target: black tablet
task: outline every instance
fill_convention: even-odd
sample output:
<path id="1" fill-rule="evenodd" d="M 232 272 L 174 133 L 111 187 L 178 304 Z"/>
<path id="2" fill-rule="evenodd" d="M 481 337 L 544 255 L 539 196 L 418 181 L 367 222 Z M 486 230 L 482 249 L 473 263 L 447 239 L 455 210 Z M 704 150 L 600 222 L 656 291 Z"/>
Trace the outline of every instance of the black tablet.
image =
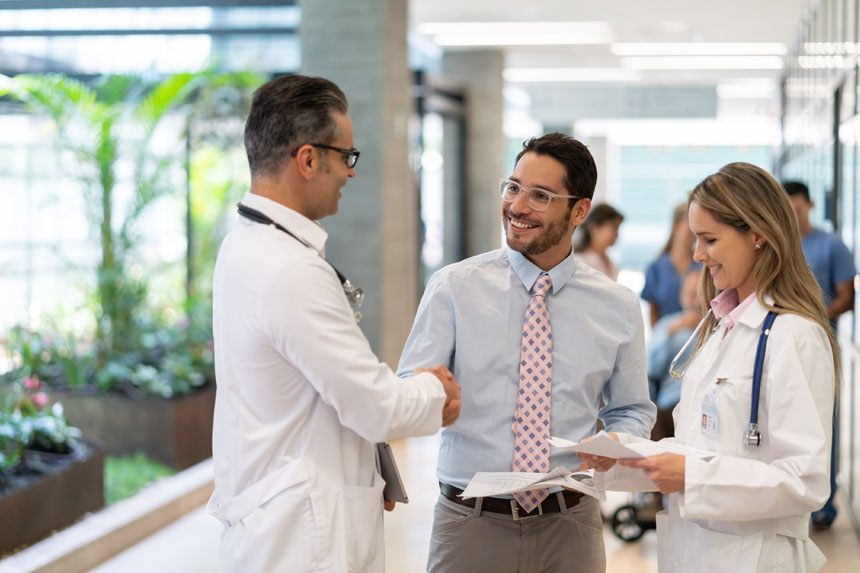
<path id="1" fill-rule="evenodd" d="M 392 501 L 400 503 L 408 503 L 408 497 L 397 467 L 391 446 L 386 442 L 379 442 L 377 446 L 379 461 L 381 475 L 385 481 L 384 493 L 384 499 L 388 501 Z"/>

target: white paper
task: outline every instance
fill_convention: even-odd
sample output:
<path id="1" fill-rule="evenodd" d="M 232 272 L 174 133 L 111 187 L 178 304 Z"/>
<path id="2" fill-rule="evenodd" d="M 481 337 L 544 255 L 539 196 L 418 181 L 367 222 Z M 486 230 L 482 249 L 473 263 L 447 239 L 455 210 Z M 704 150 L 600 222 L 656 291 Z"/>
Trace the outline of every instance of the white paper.
<path id="1" fill-rule="evenodd" d="M 663 440 L 655 442 L 642 438 L 635 438 L 630 443 L 622 444 L 615 440 L 602 430 L 592 439 L 579 443 L 552 436 L 549 440 L 550 445 L 566 451 L 596 455 L 616 459 L 639 459 L 662 453 L 672 453 L 704 459 L 709 459 L 716 456 L 716 453 L 688 446 L 673 440 Z"/>
<path id="2" fill-rule="evenodd" d="M 662 440 L 658 442 L 643 439 L 642 441 L 637 441 L 627 444 L 626 447 L 639 453 L 646 457 L 661 453 L 672 453 L 704 459 L 709 459 L 718 456 L 716 452 L 709 451 L 700 449 L 674 441 Z"/>
<path id="3" fill-rule="evenodd" d="M 589 440 L 579 443 L 556 437 L 551 437 L 549 440 L 550 445 L 566 451 L 572 451 L 578 453 L 584 453 L 616 459 L 631 458 L 643 458 L 647 456 L 629 448 L 615 440 L 606 433 L 601 430 L 596 436 Z"/>
<path id="4" fill-rule="evenodd" d="M 568 488 L 605 501 L 605 494 L 593 485 L 593 470 L 572 473 L 567 469 L 559 467 L 548 473 L 520 472 L 477 472 L 460 496 L 464 498 L 496 496 L 510 494 L 521 491 L 557 486 Z"/>

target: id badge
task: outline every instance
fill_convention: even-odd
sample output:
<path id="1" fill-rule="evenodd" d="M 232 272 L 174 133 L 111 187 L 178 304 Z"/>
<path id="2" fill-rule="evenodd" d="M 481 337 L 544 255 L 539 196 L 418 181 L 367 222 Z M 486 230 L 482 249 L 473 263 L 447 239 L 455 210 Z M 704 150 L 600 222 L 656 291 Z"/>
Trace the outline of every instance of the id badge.
<path id="1" fill-rule="evenodd" d="M 709 392 L 705 394 L 702 404 L 701 421 L 701 433 L 716 440 L 718 436 L 718 403 L 719 399 L 718 390 L 716 387 Z"/>

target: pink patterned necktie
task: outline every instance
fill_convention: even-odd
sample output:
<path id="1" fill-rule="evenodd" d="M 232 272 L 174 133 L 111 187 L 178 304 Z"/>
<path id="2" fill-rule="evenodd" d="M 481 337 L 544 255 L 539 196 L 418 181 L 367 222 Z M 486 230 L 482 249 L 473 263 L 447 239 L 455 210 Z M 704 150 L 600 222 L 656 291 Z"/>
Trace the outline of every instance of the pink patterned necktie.
<path id="1" fill-rule="evenodd" d="M 552 358 L 552 332 L 545 297 L 552 285 L 549 275 L 543 273 L 535 283 L 524 320 L 521 352 L 518 400 L 512 428 L 515 435 L 514 452 L 512 468 L 514 472 L 549 472 L 549 453 Z M 548 488 L 521 492 L 514 495 L 520 505 L 529 513 L 548 496 Z"/>

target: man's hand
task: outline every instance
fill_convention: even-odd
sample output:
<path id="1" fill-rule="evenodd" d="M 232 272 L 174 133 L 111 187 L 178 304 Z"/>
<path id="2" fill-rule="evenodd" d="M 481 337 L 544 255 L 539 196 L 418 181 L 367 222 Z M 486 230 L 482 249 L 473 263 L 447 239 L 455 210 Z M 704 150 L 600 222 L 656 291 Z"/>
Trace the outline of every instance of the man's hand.
<path id="1" fill-rule="evenodd" d="M 685 491 L 685 456 L 672 453 L 662 453 L 642 459 L 629 459 L 619 460 L 620 465 L 642 469 L 645 473 L 657 486 L 661 492 L 665 494 Z"/>
<path id="2" fill-rule="evenodd" d="M 384 510 L 390 512 L 394 510 L 396 503 L 397 502 L 386 500 L 384 500 Z"/>
<path id="3" fill-rule="evenodd" d="M 430 372 L 437 376 L 442 384 L 446 394 L 446 401 L 442 413 L 442 426 L 446 427 L 451 425 L 458 419 L 462 402 L 460 395 L 460 386 L 455 379 L 453 375 L 447 367 L 443 365 L 439 365 L 428 368 L 417 368 L 414 373 Z"/>
<path id="4" fill-rule="evenodd" d="M 578 470 L 594 469 L 600 472 L 606 472 L 614 466 L 617 460 L 615 459 L 591 454 L 581 453 L 577 453 L 578 457 L 584 461 L 580 466 Z M 613 439 L 618 441 L 617 435 L 612 432 L 606 433 Z M 595 436 L 588 436 L 590 437 L 583 438 L 580 443 L 585 442 L 593 438 Z"/>

